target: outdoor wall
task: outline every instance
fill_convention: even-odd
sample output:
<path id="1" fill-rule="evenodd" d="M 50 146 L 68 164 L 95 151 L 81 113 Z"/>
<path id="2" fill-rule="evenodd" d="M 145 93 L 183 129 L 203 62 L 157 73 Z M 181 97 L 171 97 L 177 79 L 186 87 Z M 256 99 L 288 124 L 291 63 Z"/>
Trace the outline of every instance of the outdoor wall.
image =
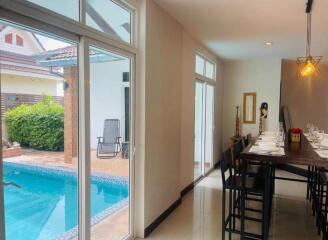
<path id="1" fill-rule="evenodd" d="M 182 190 L 192 182 L 194 181 L 194 135 L 195 113 L 195 82 L 196 78 L 195 73 L 195 54 L 197 50 L 202 53 L 216 63 L 217 67 L 217 72 L 215 90 L 215 121 L 213 158 L 215 163 L 219 160 L 221 141 L 221 119 L 222 97 L 222 89 L 223 85 L 222 78 L 222 65 L 218 57 L 205 48 L 184 30 L 183 32 L 183 65 L 182 86 L 181 103 L 182 101 L 181 124 L 181 150 L 180 183 L 180 189 Z"/>
<path id="2" fill-rule="evenodd" d="M 13 28 L 9 26 L 8 26 L 1 32 L 0 33 L 0 50 L 6 51 L 8 52 L 21 54 L 26 55 L 30 55 L 40 53 L 42 50 L 36 41 L 32 34 L 26 31 L 15 28 Z M 11 44 L 5 43 L 5 36 L 8 32 L 13 34 L 13 43 Z M 16 43 L 16 35 L 18 35 L 23 38 L 24 42 L 23 46 L 17 46 Z"/>
<path id="3" fill-rule="evenodd" d="M 90 68 L 91 88 L 90 94 L 91 138 L 91 149 L 97 149 L 97 137 L 103 136 L 103 127 L 105 119 L 119 119 L 120 121 L 121 136 L 124 137 L 124 112 L 124 103 L 123 72 L 129 72 L 130 65 L 128 60 L 123 60 L 119 61 L 116 61 L 100 63 L 92 63 Z"/>
<path id="4" fill-rule="evenodd" d="M 281 90 L 281 106 L 286 106 L 289 108 L 291 121 L 293 127 L 298 127 L 306 130 L 306 123 L 312 123 L 316 125 L 321 129 L 323 129 L 328 133 L 328 84 L 327 80 L 328 76 L 328 65 L 324 63 L 320 63 L 319 68 L 319 74 L 312 79 L 297 78 L 298 67 L 294 59 L 292 60 L 282 59 Z"/>
<path id="5" fill-rule="evenodd" d="M 1 91 L 5 93 L 12 93 L 35 94 L 40 95 L 44 94 L 54 96 L 58 95 L 57 94 L 57 87 L 58 81 L 56 80 L 41 79 L 39 78 L 30 77 L 14 75 L 5 74 L 1 74 Z"/>
<path id="6" fill-rule="evenodd" d="M 225 62 L 223 67 L 224 73 L 224 90 L 223 94 L 224 98 L 223 103 L 223 146 L 226 148 L 230 143 L 230 137 L 234 136 L 235 132 L 235 126 L 236 106 L 239 106 L 242 113 L 243 97 L 244 92 L 257 92 L 256 115 L 256 124 L 242 124 L 242 114 L 241 115 L 241 133 L 244 134 L 252 133 L 253 136 L 258 134 L 259 124 L 259 109 L 262 102 L 268 102 L 268 109 L 267 130 L 274 130 L 278 129 L 279 117 L 280 87 L 281 69 L 281 59 L 272 59 L 270 60 L 249 60 Z"/>

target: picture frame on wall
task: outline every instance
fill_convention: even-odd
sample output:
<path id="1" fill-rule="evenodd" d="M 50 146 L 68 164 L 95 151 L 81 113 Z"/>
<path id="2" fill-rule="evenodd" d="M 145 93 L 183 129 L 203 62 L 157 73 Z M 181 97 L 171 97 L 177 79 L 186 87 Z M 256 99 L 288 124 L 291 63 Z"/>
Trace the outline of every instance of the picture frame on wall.
<path id="1" fill-rule="evenodd" d="M 256 93 L 254 92 L 247 92 L 243 94 L 243 123 L 248 124 L 255 124 L 256 122 Z"/>

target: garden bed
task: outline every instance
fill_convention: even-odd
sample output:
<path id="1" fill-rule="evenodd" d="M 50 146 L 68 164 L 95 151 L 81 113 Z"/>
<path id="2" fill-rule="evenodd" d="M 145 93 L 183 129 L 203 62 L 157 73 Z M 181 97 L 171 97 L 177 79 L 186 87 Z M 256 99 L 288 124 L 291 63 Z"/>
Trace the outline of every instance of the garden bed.
<path id="1" fill-rule="evenodd" d="M 13 146 L 15 147 L 6 148 L 5 147 L 2 151 L 3 158 L 7 158 L 21 156 L 22 154 L 22 150 L 20 146 Z"/>

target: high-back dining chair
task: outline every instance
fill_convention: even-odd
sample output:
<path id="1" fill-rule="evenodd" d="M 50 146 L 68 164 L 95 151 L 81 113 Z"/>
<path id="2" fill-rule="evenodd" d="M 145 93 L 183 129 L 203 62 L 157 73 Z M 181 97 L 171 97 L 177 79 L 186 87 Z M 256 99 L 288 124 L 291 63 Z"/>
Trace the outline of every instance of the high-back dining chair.
<path id="1" fill-rule="evenodd" d="M 237 173 L 234 163 L 233 154 L 233 149 L 229 148 L 222 154 L 222 158 L 220 163 L 221 167 L 222 187 L 222 235 L 221 239 L 225 240 L 225 235 L 227 231 L 229 235 L 229 240 L 231 240 L 232 234 L 237 234 L 254 239 L 262 239 L 263 234 L 256 234 L 245 232 L 245 220 L 259 222 L 263 222 L 263 218 L 259 219 L 246 216 L 245 212 L 248 211 L 262 213 L 262 209 L 246 208 L 246 201 L 251 201 L 262 202 L 262 207 L 263 205 L 264 186 L 258 183 L 264 182 L 263 181 L 254 176 L 250 176 L 246 173 L 242 175 Z M 228 206 L 228 214 L 226 217 L 226 192 L 229 191 Z M 241 220 L 241 225 L 239 231 L 236 226 L 236 220 L 237 218 Z M 255 195 L 255 198 L 250 197 Z"/>

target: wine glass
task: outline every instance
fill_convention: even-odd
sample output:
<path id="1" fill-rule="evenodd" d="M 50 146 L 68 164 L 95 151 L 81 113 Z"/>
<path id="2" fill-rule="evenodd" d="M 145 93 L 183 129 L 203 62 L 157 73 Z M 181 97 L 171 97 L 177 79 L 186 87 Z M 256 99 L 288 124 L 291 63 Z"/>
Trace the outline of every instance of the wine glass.
<path id="1" fill-rule="evenodd" d="M 285 136 L 284 131 L 279 131 L 276 138 L 276 147 L 281 148 L 279 147 L 283 146 L 285 138 Z"/>
<path id="2" fill-rule="evenodd" d="M 311 129 L 313 125 L 312 123 L 307 123 L 307 131 L 311 136 Z"/>
<path id="3" fill-rule="evenodd" d="M 314 126 L 312 128 L 313 139 L 316 144 L 318 141 L 318 134 L 319 130 L 318 127 Z"/>
<path id="4" fill-rule="evenodd" d="M 321 148 L 321 144 L 324 139 L 325 135 L 324 130 L 319 130 L 317 134 L 318 144 L 318 148 L 320 149 Z"/>

